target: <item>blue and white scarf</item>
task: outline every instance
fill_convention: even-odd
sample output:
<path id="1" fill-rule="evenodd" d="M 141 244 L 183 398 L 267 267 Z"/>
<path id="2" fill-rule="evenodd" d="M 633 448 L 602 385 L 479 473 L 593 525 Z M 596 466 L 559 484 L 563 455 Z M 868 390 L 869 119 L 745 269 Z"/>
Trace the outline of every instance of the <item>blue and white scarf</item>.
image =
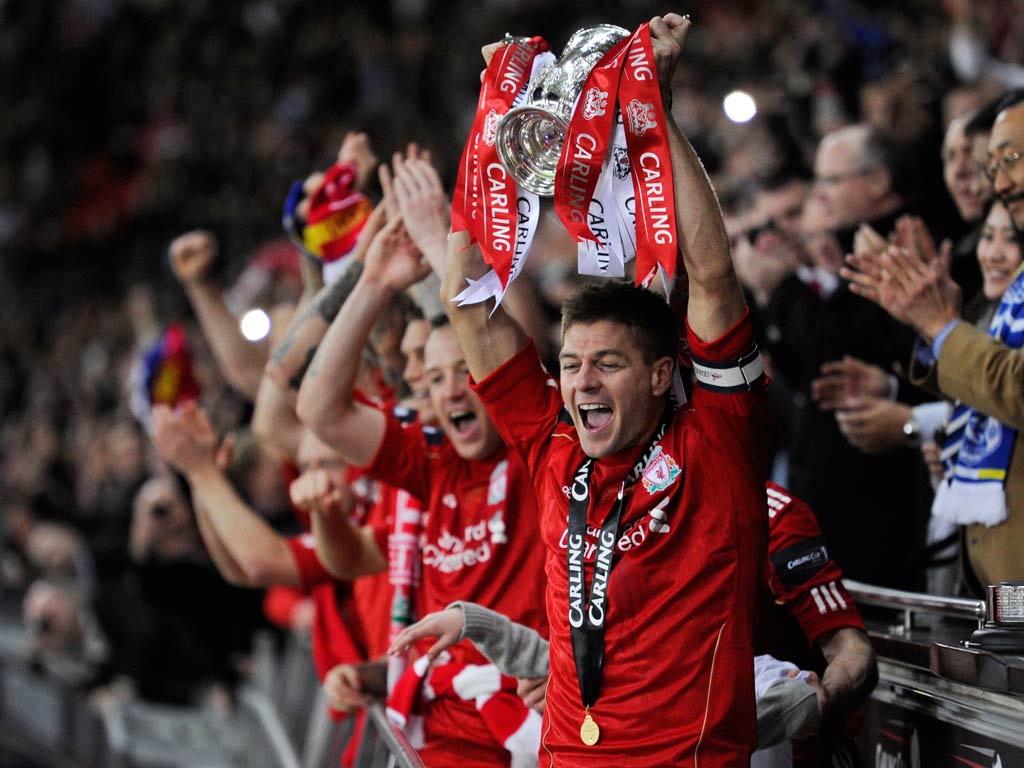
<path id="1" fill-rule="evenodd" d="M 946 468 L 946 473 L 937 490 L 932 509 L 933 515 L 957 524 L 981 524 L 991 527 L 1001 523 L 1008 517 L 1004 486 L 1016 438 L 1016 430 L 958 401 L 947 426 L 947 435 L 941 455 Z M 1004 295 L 989 327 L 990 335 L 1010 348 L 1017 349 L 1024 347 L 1024 268 L 1020 268 Z"/>

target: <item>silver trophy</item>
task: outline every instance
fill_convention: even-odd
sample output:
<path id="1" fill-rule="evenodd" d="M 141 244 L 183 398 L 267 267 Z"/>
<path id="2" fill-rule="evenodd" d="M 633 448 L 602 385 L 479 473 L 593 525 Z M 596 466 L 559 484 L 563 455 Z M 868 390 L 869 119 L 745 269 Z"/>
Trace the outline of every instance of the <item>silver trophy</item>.
<path id="1" fill-rule="evenodd" d="M 573 34 L 558 60 L 540 72 L 531 87 L 526 105 L 509 111 L 501 120 L 497 129 L 496 146 L 501 163 L 523 188 L 541 196 L 553 196 L 557 166 L 576 101 L 588 76 L 607 51 L 631 32 L 615 25 L 599 25 L 582 29 Z"/>

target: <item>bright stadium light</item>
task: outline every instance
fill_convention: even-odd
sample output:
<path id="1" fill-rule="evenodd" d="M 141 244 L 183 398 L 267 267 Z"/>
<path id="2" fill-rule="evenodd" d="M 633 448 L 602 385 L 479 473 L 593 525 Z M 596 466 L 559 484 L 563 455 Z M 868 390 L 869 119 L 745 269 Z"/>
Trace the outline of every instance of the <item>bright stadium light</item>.
<path id="1" fill-rule="evenodd" d="M 245 338 L 251 342 L 259 341 L 266 337 L 269 333 L 271 324 L 270 319 L 266 312 L 261 309 L 251 309 L 242 316 L 240 323 L 241 332 Z"/>
<path id="2" fill-rule="evenodd" d="M 729 120 L 735 123 L 745 123 L 749 121 L 756 115 L 757 111 L 756 103 L 751 95 L 741 90 L 735 90 L 726 95 L 723 101 L 723 109 Z"/>

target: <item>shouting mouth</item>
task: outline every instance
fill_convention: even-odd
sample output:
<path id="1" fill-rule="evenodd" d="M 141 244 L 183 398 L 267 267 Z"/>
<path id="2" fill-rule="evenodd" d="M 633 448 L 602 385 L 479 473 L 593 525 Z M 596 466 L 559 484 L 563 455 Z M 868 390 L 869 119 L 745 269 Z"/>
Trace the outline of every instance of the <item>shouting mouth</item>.
<path id="1" fill-rule="evenodd" d="M 612 420 L 613 412 L 611 408 L 605 404 L 595 403 L 583 403 L 578 406 L 578 410 L 581 424 L 587 432 L 596 432 L 606 427 Z"/>
<path id="2" fill-rule="evenodd" d="M 448 417 L 456 434 L 461 437 L 468 437 L 472 435 L 476 429 L 478 423 L 478 419 L 475 413 L 470 410 L 457 410 L 449 413 Z"/>

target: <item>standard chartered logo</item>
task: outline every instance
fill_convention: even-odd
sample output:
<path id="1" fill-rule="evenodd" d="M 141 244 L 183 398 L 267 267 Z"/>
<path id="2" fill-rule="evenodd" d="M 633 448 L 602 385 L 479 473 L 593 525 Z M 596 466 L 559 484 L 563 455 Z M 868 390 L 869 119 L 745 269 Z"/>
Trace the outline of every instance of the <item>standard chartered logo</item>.
<path id="1" fill-rule="evenodd" d="M 437 541 L 425 544 L 422 551 L 422 559 L 425 566 L 435 568 L 444 573 L 451 573 L 489 561 L 493 550 L 491 544 L 487 521 L 483 521 L 477 524 L 466 527 L 461 538 L 452 534 L 447 529 L 443 530 Z"/>

